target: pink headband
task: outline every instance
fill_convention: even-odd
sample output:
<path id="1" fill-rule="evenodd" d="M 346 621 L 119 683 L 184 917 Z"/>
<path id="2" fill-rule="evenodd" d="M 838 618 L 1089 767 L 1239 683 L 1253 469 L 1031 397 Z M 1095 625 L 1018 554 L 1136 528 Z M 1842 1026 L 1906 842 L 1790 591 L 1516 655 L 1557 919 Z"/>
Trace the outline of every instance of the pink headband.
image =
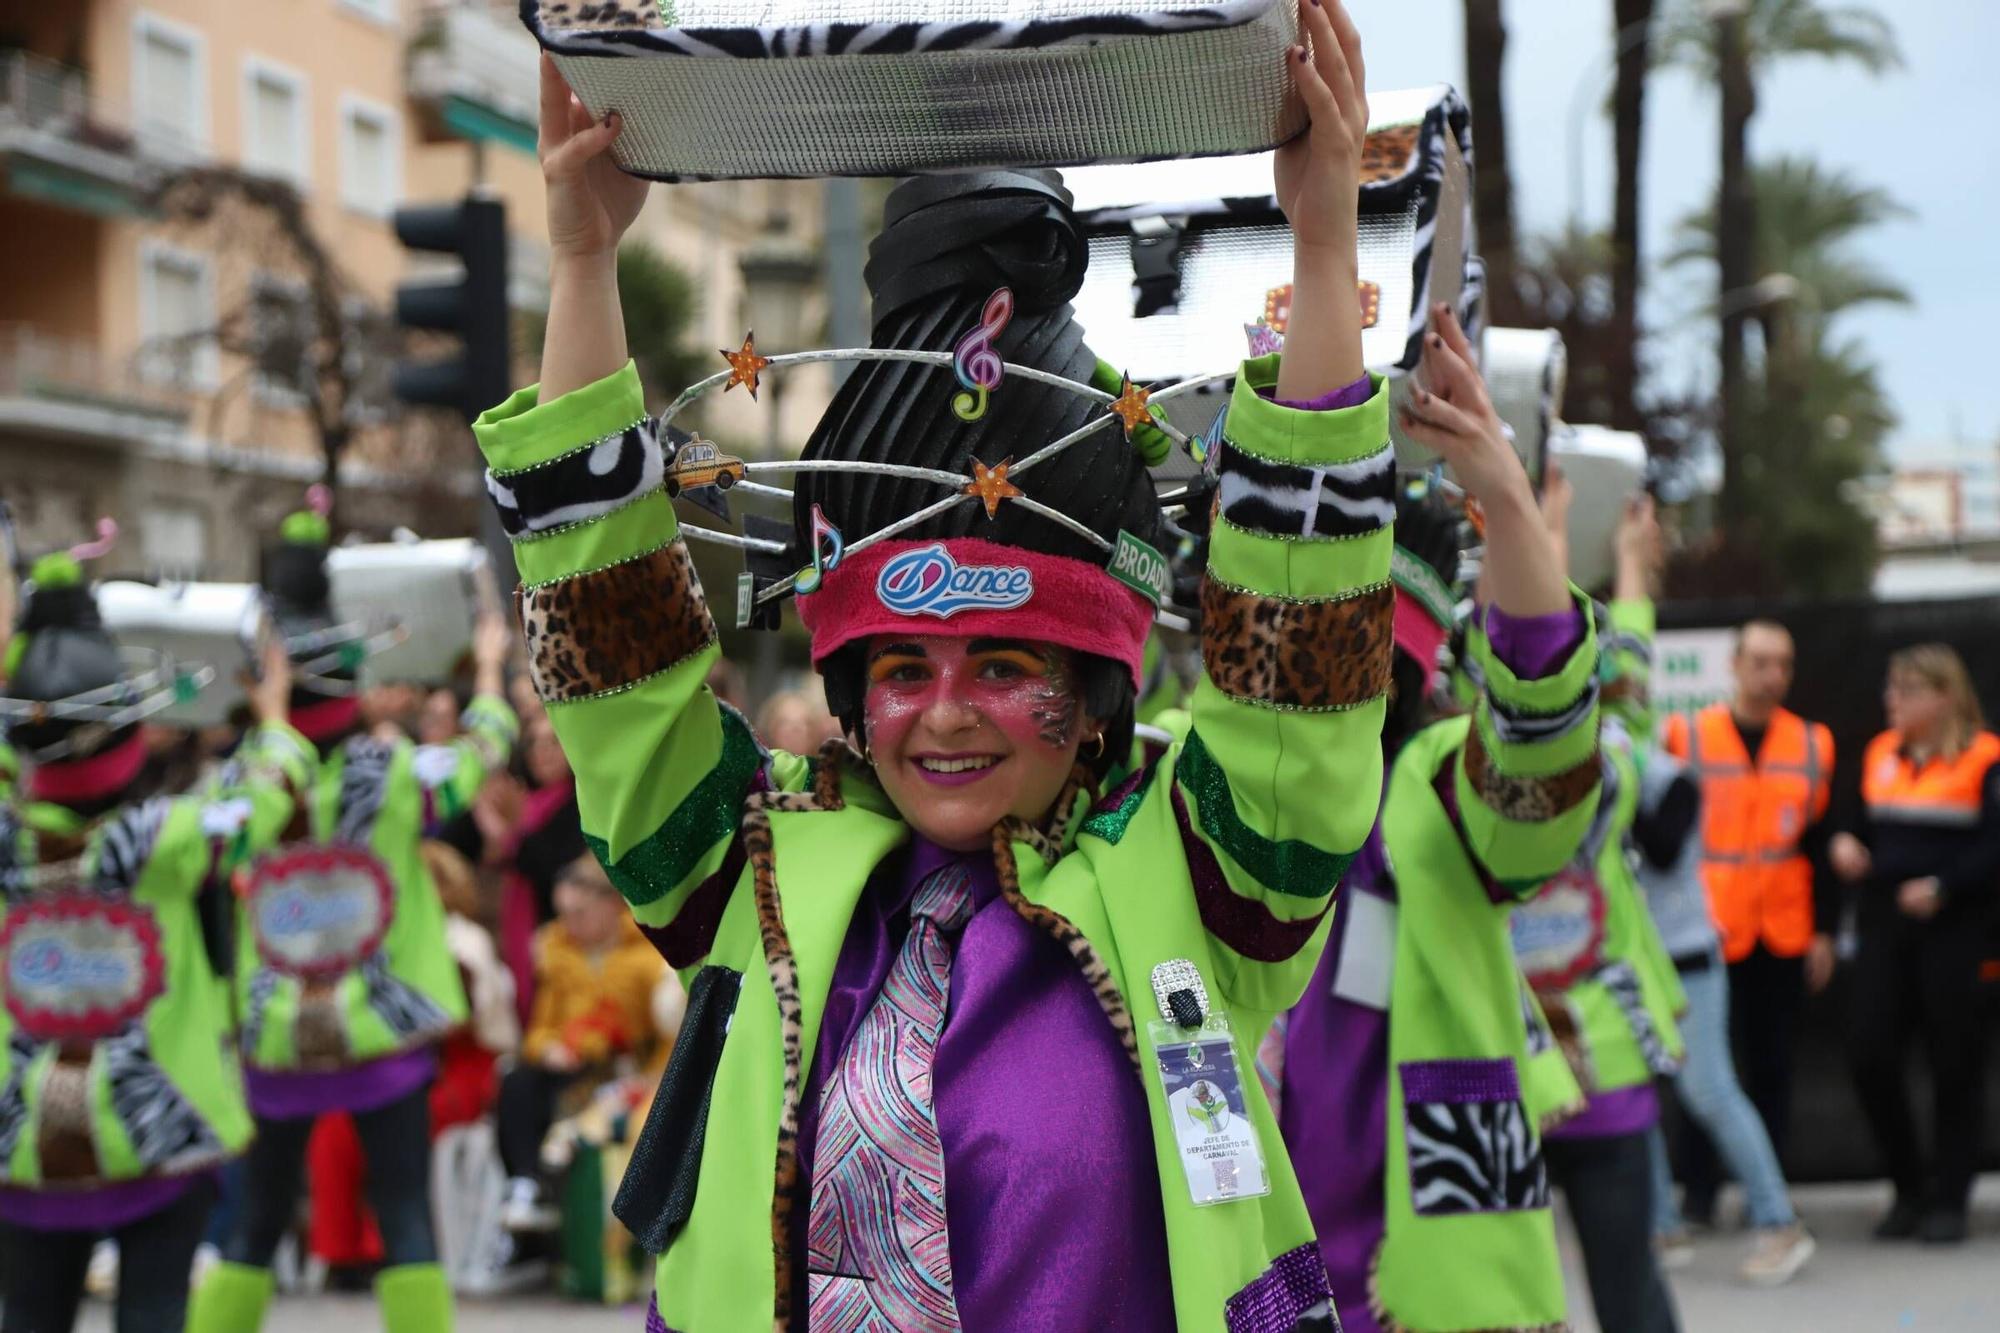
<path id="1" fill-rule="evenodd" d="M 938 541 L 886 541 L 849 555 L 823 577 L 819 589 L 797 599 L 798 612 L 812 636 L 812 656 L 816 666 L 846 644 L 877 635 L 947 635 L 953 637 L 1002 637 L 1044 641 L 1125 664 L 1136 687 L 1144 677 L 1143 655 L 1154 609 L 1143 597 L 1098 565 L 973 538 Z"/>
<path id="2" fill-rule="evenodd" d="M 308 739 L 316 742 L 338 735 L 352 727 L 360 715 L 360 700 L 358 696 L 342 696 L 291 709 L 289 720 L 293 727 Z"/>
<path id="3" fill-rule="evenodd" d="M 1441 650 L 1449 635 L 1449 629 L 1440 623 L 1422 601 L 1399 586 L 1395 590 L 1393 633 L 1394 646 L 1407 654 L 1424 669 L 1426 690 L 1433 688 L 1440 669 Z"/>
<path id="4" fill-rule="evenodd" d="M 144 764 L 146 751 L 142 735 L 136 730 L 124 742 L 89 757 L 33 765 L 28 774 L 29 793 L 35 800 L 61 804 L 92 800 L 119 792 L 136 778 Z"/>

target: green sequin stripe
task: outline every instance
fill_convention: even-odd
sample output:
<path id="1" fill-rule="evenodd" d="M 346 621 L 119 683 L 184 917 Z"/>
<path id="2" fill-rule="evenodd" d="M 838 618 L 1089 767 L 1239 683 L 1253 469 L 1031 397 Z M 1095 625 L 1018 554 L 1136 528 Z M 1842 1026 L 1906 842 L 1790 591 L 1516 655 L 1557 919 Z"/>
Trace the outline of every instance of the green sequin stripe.
<path id="1" fill-rule="evenodd" d="M 761 761 L 758 747 L 746 724 L 727 708 L 721 713 L 722 751 L 714 767 L 700 780 L 658 829 L 627 851 L 623 857 L 613 864 L 606 841 L 586 833 L 585 840 L 622 894 L 634 908 L 651 904 L 682 886 L 717 845 L 735 833 L 741 800 Z"/>
<path id="2" fill-rule="evenodd" d="M 1079 827 L 1079 834 L 1089 834 L 1114 845 L 1121 842 L 1131 822 L 1143 804 L 1158 770 L 1156 764 L 1144 770 L 1137 783 L 1116 808 L 1096 812 L 1087 817 Z"/>
<path id="3" fill-rule="evenodd" d="M 1324 898 L 1336 886 L 1353 857 L 1352 853 L 1331 853 L 1301 840 L 1274 840 L 1262 836 L 1245 824 L 1237 811 L 1226 775 L 1196 731 L 1190 731 L 1177 766 L 1176 777 L 1194 796 L 1203 833 L 1264 887 L 1289 896 L 1312 899 Z M 1292 887 L 1300 884 L 1326 886 L 1319 890 Z"/>

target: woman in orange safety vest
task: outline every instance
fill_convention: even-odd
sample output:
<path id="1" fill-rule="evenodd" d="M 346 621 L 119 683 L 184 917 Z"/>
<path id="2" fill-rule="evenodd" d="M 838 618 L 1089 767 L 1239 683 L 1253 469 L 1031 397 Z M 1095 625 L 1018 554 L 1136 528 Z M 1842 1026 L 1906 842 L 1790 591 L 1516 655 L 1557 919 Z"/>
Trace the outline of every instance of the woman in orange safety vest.
<path id="1" fill-rule="evenodd" d="M 1828 849 L 1837 875 L 1859 888 L 1858 941 L 1851 987 L 1850 1045 L 1861 1103 L 1896 1187 L 1895 1204 L 1875 1232 L 1883 1240 L 1919 1235 L 1929 1243 L 1955 1243 L 1965 1239 L 1967 1199 L 1980 1145 L 1983 1033 L 1980 973 L 1982 950 L 2000 904 L 2000 739 L 1987 730 L 1962 659 L 1945 645 L 1922 645 L 1892 657 L 1884 701 L 1890 726 L 1867 750 L 1863 778 L 1866 819 L 1858 833 L 1838 833 Z M 1928 1056 L 1934 1091 L 1934 1156 L 1924 1162 L 1907 1093 L 1905 1051 L 1919 1040 Z"/>

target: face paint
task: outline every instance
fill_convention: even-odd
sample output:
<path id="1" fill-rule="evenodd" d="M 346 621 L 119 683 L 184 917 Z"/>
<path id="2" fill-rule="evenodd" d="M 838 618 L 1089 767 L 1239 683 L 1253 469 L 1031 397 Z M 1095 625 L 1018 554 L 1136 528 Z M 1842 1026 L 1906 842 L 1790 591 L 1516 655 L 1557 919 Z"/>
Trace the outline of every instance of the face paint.
<path id="1" fill-rule="evenodd" d="M 1041 821 L 1074 764 L 1078 709 L 1068 655 L 1041 644 L 1010 640 L 925 636 L 878 640 L 869 659 L 863 727 L 879 778 L 908 823 L 935 842 L 963 850 L 985 845 L 993 827 L 1006 814 Z"/>

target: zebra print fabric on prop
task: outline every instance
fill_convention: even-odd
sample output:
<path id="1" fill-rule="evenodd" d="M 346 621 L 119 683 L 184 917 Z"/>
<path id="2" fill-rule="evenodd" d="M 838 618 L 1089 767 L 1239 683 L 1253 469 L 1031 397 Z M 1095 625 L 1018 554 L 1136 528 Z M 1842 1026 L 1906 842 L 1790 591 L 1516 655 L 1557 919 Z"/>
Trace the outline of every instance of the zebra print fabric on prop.
<path id="1" fill-rule="evenodd" d="M 960 168 L 1140 161 L 1254 152 L 1286 142 L 1305 127 L 1304 107 L 1292 92 L 1282 56 L 1298 37 L 1293 0 L 1030 0 L 1010 5 L 997 0 L 801 0 L 769 7 L 758 23 L 743 23 L 722 0 L 656 7 L 646 0 L 521 0 L 522 17 L 594 117 L 617 109 L 625 125 L 613 153 L 625 171 L 660 179 L 902 174 Z M 1006 85 L 1006 98 L 969 97 L 967 87 Z"/>

